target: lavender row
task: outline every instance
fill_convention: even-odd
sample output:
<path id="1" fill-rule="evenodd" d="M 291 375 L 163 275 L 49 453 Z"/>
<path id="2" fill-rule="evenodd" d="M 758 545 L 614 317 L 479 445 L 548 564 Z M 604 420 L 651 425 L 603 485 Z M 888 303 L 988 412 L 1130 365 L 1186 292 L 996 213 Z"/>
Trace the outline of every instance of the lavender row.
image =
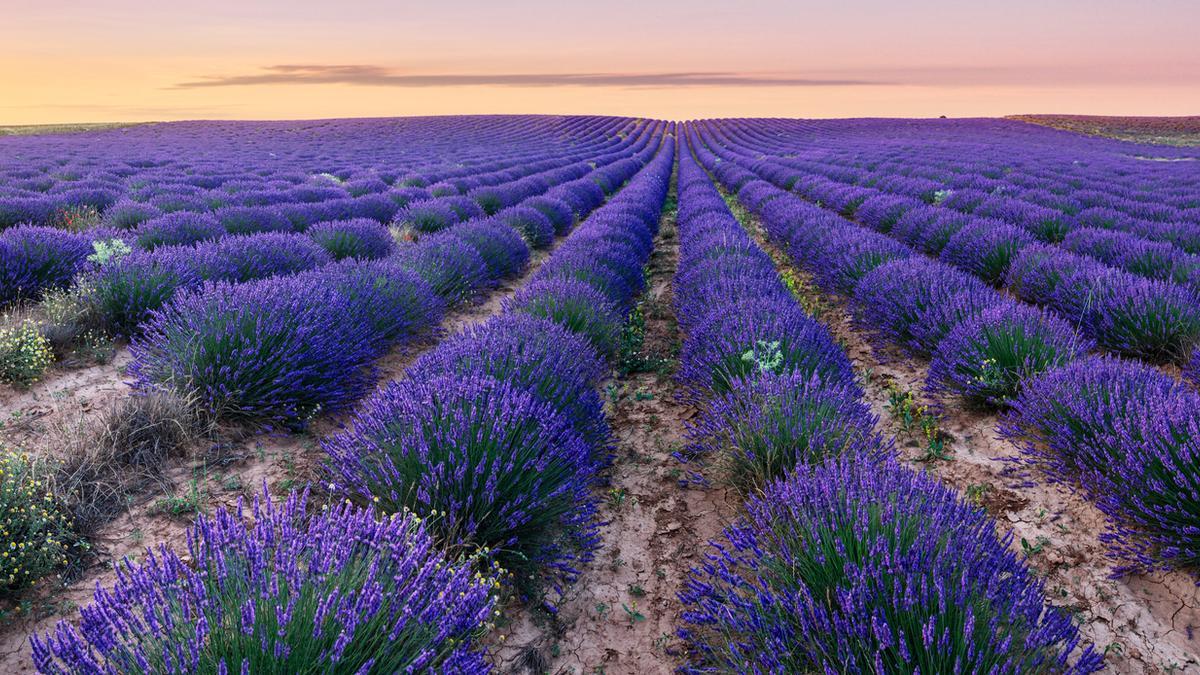
<path id="1" fill-rule="evenodd" d="M 1185 163 L 1143 161 L 1144 146 L 1085 138 L 1005 121 L 909 122 L 874 120 L 867 122 L 760 121 L 755 123 L 717 122 L 710 127 L 733 145 L 752 148 L 756 158 L 775 154 L 773 177 L 796 187 L 852 195 L 856 188 L 835 183 L 871 187 L 925 201 L 944 201 L 964 210 L 1015 216 L 1022 225 L 1033 225 L 1038 221 L 1049 227 L 1046 234 L 1062 233 L 1081 226 L 1120 230 L 1182 245 L 1191 252 L 1196 252 L 1200 207 L 1195 176 Z M 1161 159 L 1194 159 L 1194 150 L 1155 148 Z"/>
<path id="2" fill-rule="evenodd" d="M 340 491 L 393 512 L 408 508 L 419 514 L 439 514 L 433 526 L 442 544 L 457 550 L 482 549 L 513 575 L 523 598 L 539 598 L 550 608 L 599 546 L 596 488 L 611 451 L 611 438 L 597 389 L 637 288 L 626 282 L 642 276 L 668 183 L 672 154 L 668 149 L 658 156 L 607 204 L 587 218 L 539 269 L 527 285 L 505 304 L 503 314 L 454 336 L 413 363 L 402 379 L 388 383 L 358 409 L 350 429 L 325 441 L 331 483 Z"/>
<path id="3" fill-rule="evenodd" d="M 910 199 L 876 194 L 872 188 L 854 187 L 861 195 L 872 195 L 861 201 L 851 200 L 853 214 L 864 224 L 972 274 L 990 285 L 1003 285 L 1023 300 L 1042 305 L 1073 325 L 1105 349 L 1121 355 L 1143 359 L 1155 363 L 1186 363 L 1200 337 L 1200 292 L 1166 279 L 1152 279 L 1109 267 L 1100 261 L 1044 244 L 1022 228 L 993 219 L 972 217 Z M 724 180 L 751 204 L 760 204 L 786 194 L 735 163 L 722 163 Z M 817 201 L 836 210 L 840 202 Z M 795 200 L 789 199 L 785 206 L 791 209 Z"/>
<path id="4" fill-rule="evenodd" d="M 152 214 L 182 210 L 206 212 L 223 206 L 244 207 L 310 203 L 366 197 L 380 197 L 421 187 L 434 194 L 461 194 L 477 187 L 511 182 L 522 176 L 589 159 L 616 149 L 625 142 L 620 136 L 641 128 L 636 122 L 617 118 L 543 118 L 416 119 L 377 121 L 334 121 L 309 124 L 302 131 L 271 123 L 189 123 L 152 125 L 82 136 L 47 136 L 3 141 L 11 163 L 0 164 L 0 227 L 26 222 L 47 225 L 79 226 L 81 220 L 96 219 L 118 227 L 129 227 Z"/>
<path id="5" fill-rule="evenodd" d="M 694 569 L 681 598 L 686 608 L 681 636 L 690 647 L 686 672 L 993 672 L 1017 673 L 1043 669 L 1088 673 L 1101 667 L 1101 657 L 1086 647 L 1068 664 L 1080 638 L 1067 613 L 1048 608 L 1042 585 L 995 531 L 995 524 L 985 513 L 936 481 L 896 463 L 889 443 L 874 432 L 875 420 L 854 381 L 848 359 L 824 328 L 799 312 L 798 304 L 781 282 L 769 257 L 751 241 L 687 151 L 680 158 L 680 268 L 676 278 L 677 310 L 686 333 L 682 378 L 709 403 L 691 432 L 695 451 L 722 456 L 723 475 L 748 494 L 748 515 L 727 529 L 701 568 Z M 751 366 L 732 378 L 721 372 L 732 361 Z M 725 328 L 725 341 L 708 339 L 713 326 Z M 741 312 L 745 321 L 726 319 Z"/>
<path id="6" fill-rule="evenodd" d="M 93 603 L 82 608 L 79 626 L 61 620 L 51 634 L 31 636 L 35 669 L 48 675 L 82 675 L 92 673 L 219 673 L 343 671 L 486 673 L 490 670 L 474 638 L 491 625 L 498 600 L 496 575 L 480 576 L 472 560 L 442 552 L 419 517 L 406 513 L 383 517 L 345 502 L 308 514 L 306 494 L 291 494 L 284 503 L 256 499 L 251 513 L 219 509 L 213 517 L 200 516 L 187 532 L 187 557 L 164 545 L 136 563 L 127 560 L 117 567 L 117 580 L 111 589 L 97 587 Z"/>
<path id="7" fill-rule="evenodd" d="M 205 279 L 247 280 L 296 270 L 285 267 L 275 271 L 266 260 L 256 269 L 229 277 L 220 264 L 230 250 L 240 253 L 262 248 L 266 238 L 202 245 L 197 250 L 170 248 L 218 240 L 228 234 L 284 233 L 314 228 L 313 237 L 339 259 L 354 254 L 386 253 L 385 238 L 366 221 L 391 222 L 394 217 L 404 227 L 408 203 L 438 215 L 435 230 L 486 215 L 482 204 L 489 204 L 483 195 L 433 198 L 424 189 L 408 188 L 383 196 L 378 194 L 297 205 L 289 209 L 275 206 L 230 207 L 211 214 L 182 211 L 148 219 L 128 233 L 107 228 L 80 234 L 59 228 L 21 227 L 0 234 L 0 246 L 6 253 L 0 266 L 0 303 L 39 296 L 46 290 L 66 286 L 77 274 L 90 268 L 91 242 L 120 238 L 137 250 L 170 247 L 156 255 L 140 255 L 115 272 L 122 278 L 168 270 L 183 285 L 194 285 Z M 621 148 L 593 163 L 595 170 L 582 163 L 553 171 L 490 188 L 496 206 L 506 206 L 495 217 L 523 231 L 532 239 L 544 238 L 550 229 L 567 227 L 574 218 L 570 211 L 592 207 L 605 196 L 597 183 L 608 185 L 625 179 L 644 159 L 644 147 L 653 133 L 649 126 L 629 150 Z M 137 304 L 137 298 L 121 298 L 126 307 L 115 309 L 109 299 L 104 308 L 117 311 L 108 330 L 128 335 L 156 304 Z M 557 184 L 543 199 L 531 199 L 551 186 L 550 180 Z M 277 249 L 287 240 L 277 237 L 268 248 Z M 528 199 L 528 204 L 509 203 L 518 198 Z M 331 224 L 353 220 L 352 226 Z"/>
<path id="8" fill-rule="evenodd" d="M 769 233 L 801 267 L 812 270 L 818 280 L 840 277 L 838 270 L 855 270 L 856 282 L 828 288 L 848 294 L 859 323 L 886 342 L 922 356 L 932 356 L 929 379 L 931 390 L 961 394 L 978 403 L 1010 409 L 1005 433 L 1020 442 L 1024 458 L 1054 480 L 1078 488 L 1107 515 L 1111 530 L 1103 537 L 1121 569 L 1174 568 L 1197 570 L 1200 498 L 1195 469 L 1200 452 L 1200 439 L 1192 430 L 1200 419 L 1200 399 L 1151 366 L 1107 357 L 1087 357 L 1088 342 L 1057 319 L 1023 306 L 956 268 L 895 248 L 896 242 L 872 230 L 850 227 L 839 217 L 789 194 L 760 203 L 759 213 Z"/>
<path id="9" fill-rule="evenodd" d="M 1080 211 L 1069 204 L 1073 194 L 1084 193 L 1071 185 L 1052 186 L 1054 199 L 1048 204 L 1034 204 L 1005 195 L 1001 188 L 993 187 L 990 192 L 961 187 L 953 178 L 944 178 L 942 183 L 928 182 L 916 189 L 895 173 L 896 167 L 872 169 L 868 174 L 849 173 L 815 162 L 797 162 L 793 159 L 761 160 L 761 150 L 752 155 L 743 154 L 744 161 L 773 183 L 831 207 L 885 232 L 911 212 L 918 228 L 937 219 L 939 235 L 933 242 L 938 252 L 948 236 L 968 224 L 983 220 L 993 226 L 1004 221 L 1047 243 L 1061 243 L 1069 250 L 1094 257 L 1108 265 L 1148 278 L 1172 280 L 1196 289 L 1200 258 L 1193 254 L 1200 249 L 1200 228 L 1195 224 L 1168 224 L 1156 221 L 1137 228 L 1126 225 L 1113 209 L 1096 207 Z M 773 150 L 781 152 L 778 139 L 772 139 Z M 1190 186 L 1193 196 L 1198 186 L 1194 182 Z M 745 149 L 729 148 L 733 152 L 746 153 Z"/>
<path id="10" fill-rule="evenodd" d="M 171 386 L 196 396 L 211 413 L 228 419 L 301 426 L 318 412 L 343 409 L 361 397 L 374 377 L 368 366 L 388 348 L 438 321 L 445 305 L 462 301 L 501 278 L 518 274 L 529 258 L 529 245 L 509 226 L 490 220 L 459 225 L 399 248 L 392 256 L 376 261 L 348 261 L 295 274 L 236 284 L 209 281 L 197 287 L 174 291 L 175 271 L 164 266 L 124 274 L 112 285 L 126 296 L 167 302 L 162 309 L 150 312 L 142 334 L 133 339 L 131 372 L 140 388 Z"/>
<path id="11" fill-rule="evenodd" d="M 1016 395 L 1023 380 L 1048 368 L 1075 359 L 1094 345 L 1056 315 L 1023 305 L 962 270 L 945 262 L 929 260 L 906 246 L 878 232 L 853 223 L 829 211 L 761 181 L 743 186 L 738 196 L 761 219 L 771 240 L 801 268 L 812 271 L 816 283 L 825 290 L 852 297 L 861 324 L 881 339 L 932 358 L 928 386 L 932 391 L 961 395 L 973 403 L 1002 408 Z M 699 153 L 702 162 L 716 166 L 716 157 L 706 148 Z"/>
<path id="12" fill-rule="evenodd" d="M 325 440 L 330 481 L 344 493 L 393 515 L 382 519 L 347 502 L 306 518 L 302 498 L 293 495 L 285 506 L 256 504 L 252 526 L 241 515 L 219 512 L 214 520 L 201 519 L 189 532 L 190 565 L 165 547 L 142 564 L 125 563 L 114 591 L 99 589 L 79 628 L 61 622 L 54 634 L 35 639 L 35 664 L 41 672 L 142 671 L 168 672 L 331 669 L 476 673 L 490 670 L 474 640 L 491 625 L 500 589 L 511 580 L 531 595 L 547 584 L 560 590 L 596 547 L 596 474 L 609 458 L 610 439 L 596 387 L 606 371 L 602 349 L 589 332 L 577 330 L 570 296 L 555 289 L 591 289 L 606 299 L 588 308 L 617 331 L 633 299 L 595 280 L 568 278 L 569 263 L 562 263 L 505 305 L 505 314 L 452 337 L 415 362 L 403 380 L 390 383 L 361 407 L 351 429 Z M 577 251 L 591 251 L 622 275 L 639 272 L 649 254 L 674 155 L 667 146 L 612 199 L 583 222 L 551 259 Z M 628 262 L 620 257 L 628 248 L 643 252 Z"/>
<path id="13" fill-rule="evenodd" d="M 691 455 L 717 467 L 723 479 L 744 494 L 758 492 L 800 464 L 818 463 L 826 457 L 845 453 L 886 455 L 887 446 L 872 430 L 875 420 L 863 402 L 849 358 L 824 326 L 805 314 L 780 278 L 770 257 L 752 241 L 731 212 L 685 143 L 679 160 L 679 263 L 674 285 L 675 312 L 684 335 L 678 378 L 690 400 L 703 404 L 705 410 L 692 432 Z"/>

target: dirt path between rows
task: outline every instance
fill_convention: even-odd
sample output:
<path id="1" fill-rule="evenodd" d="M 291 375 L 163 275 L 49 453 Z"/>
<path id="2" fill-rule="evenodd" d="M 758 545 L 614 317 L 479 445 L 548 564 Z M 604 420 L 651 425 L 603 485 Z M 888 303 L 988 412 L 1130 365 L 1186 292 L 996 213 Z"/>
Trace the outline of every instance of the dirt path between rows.
<path id="1" fill-rule="evenodd" d="M 719 488 L 703 488 L 685 484 L 680 462 L 672 454 L 682 448 L 686 423 L 697 411 L 677 401 L 674 374 L 680 339 L 673 311 L 672 285 L 678 251 L 673 208 L 666 211 L 647 273 L 647 289 L 642 298 L 645 332 L 644 350 L 650 360 L 668 364 L 651 372 L 639 372 L 611 382 L 607 389 L 607 411 L 617 442 L 616 457 L 600 514 L 610 523 L 603 529 L 603 546 L 553 618 L 544 612 L 517 612 L 511 624 L 501 630 L 504 640 L 494 640 L 494 657 L 503 673 L 592 673 L 623 674 L 672 673 L 680 664 L 680 649 L 675 635 L 682 607 L 677 598 L 690 568 L 702 563 L 706 545 L 736 513 L 739 501 Z"/>
<path id="2" fill-rule="evenodd" d="M 89 568 L 65 586 L 51 581 L 22 605 L 0 608 L 0 674 L 33 673 L 28 635 L 47 632 L 61 619 L 78 620 L 80 606 L 90 603 L 96 583 L 107 586 L 116 579 L 111 565 L 127 557 L 136 561 L 147 549 L 165 544 L 182 546 L 195 509 L 174 515 L 161 512 L 174 506 L 192 504 L 210 514 L 220 506 L 233 507 L 240 498 L 253 499 L 266 484 L 272 494 L 281 494 L 319 478 L 323 455 L 319 439 L 338 430 L 352 415 L 319 417 L 305 433 L 287 435 L 257 434 L 191 462 L 184 462 L 165 470 L 166 483 L 175 486 L 170 493 L 140 494 L 125 512 L 99 530 L 91 541 L 95 554 Z M 24 444 L 11 443 L 34 453 L 53 454 L 53 423 L 47 416 L 52 414 L 56 421 L 87 417 L 131 393 L 121 381 L 129 353 L 125 349 L 112 364 L 82 370 L 54 379 L 36 392 L 19 392 L 4 402 L 9 417 L 35 419 L 38 423 L 12 427 Z M 416 358 L 435 347 L 445 337 L 499 313 L 503 303 L 521 287 L 566 238 L 558 238 L 548 250 L 535 252 L 521 277 L 503 281 L 495 288 L 484 292 L 476 302 L 451 309 L 438 327 L 399 347 L 375 362 L 379 387 L 400 376 Z M 47 397 L 57 404 L 50 413 L 33 414 L 47 405 Z M 69 395 L 54 395 L 64 389 Z"/>
<path id="3" fill-rule="evenodd" d="M 947 461 L 929 458 L 921 430 L 906 431 L 890 400 L 894 391 L 910 391 L 920 402 L 929 363 L 890 348 L 875 346 L 854 322 L 845 298 L 818 291 L 808 273 L 794 266 L 781 251 L 768 242 L 761 224 L 743 208 L 734 211 L 754 238 L 773 257 L 779 270 L 795 274 L 802 289 L 802 303 L 817 310 L 817 316 L 844 346 L 861 378 L 869 404 L 879 417 L 879 432 L 895 437 L 899 457 L 916 467 L 929 471 L 987 510 L 998 521 L 998 531 L 1013 530 L 1013 547 L 1043 579 L 1050 602 L 1075 612 L 1084 639 L 1105 653 L 1109 673 L 1200 673 L 1200 589 L 1189 575 L 1178 572 L 1110 578 L 1114 567 L 1098 537 L 1105 529 L 1105 516 L 1076 492 L 1049 484 L 1041 477 L 1018 469 L 1011 460 L 1020 456 L 1019 448 L 997 435 L 998 415 L 969 411 L 955 401 L 946 401 L 938 426 L 949 435 Z"/>

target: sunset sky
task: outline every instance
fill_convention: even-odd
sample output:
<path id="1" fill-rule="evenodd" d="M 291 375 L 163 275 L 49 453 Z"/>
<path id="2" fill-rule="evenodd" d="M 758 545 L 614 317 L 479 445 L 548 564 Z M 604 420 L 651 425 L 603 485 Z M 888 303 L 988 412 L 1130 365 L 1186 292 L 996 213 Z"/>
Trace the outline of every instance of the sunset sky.
<path id="1" fill-rule="evenodd" d="M 831 2 L 771 1 L 624 0 L 578 3 L 562 0 L 305 2 L 300 0 L 210 0 L 188 3 L 139 0 L 0 0 L 0 124 L 187 119 L 266 119 L 508 112 L 623 114 L 679 119 L 722 116 L 804 117 L 982 115 L 1047 112 L 1140 115 L 1200 115 L 1200 1 L 1014 0 L 999 1 L 889 0 Z"/>

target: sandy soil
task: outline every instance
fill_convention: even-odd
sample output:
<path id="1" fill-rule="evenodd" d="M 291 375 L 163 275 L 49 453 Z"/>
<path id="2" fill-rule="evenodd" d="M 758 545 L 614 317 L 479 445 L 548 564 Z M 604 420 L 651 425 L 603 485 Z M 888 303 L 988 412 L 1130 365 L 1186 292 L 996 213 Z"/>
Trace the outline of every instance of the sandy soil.
<path id="1" fill-rule="evenodd" d="M 1114 567 L 1098 537 L 1106 528 L 1103 514 L 1078 494 L 1020 470 L 1012 460 L 1020 456 L 1019 448 L 997 435 L 998 415 L 973 412 L 952 401 L 945 401 L 939 427 L 949 435 L 949 461 L 927 460 L 922 436 L 905 432 L 889 405 L 889 382 L 918 395 L 923 391 L 928 363 L 872 343 L 854 324 L 844 298 L 814 291 L 810 303 L 824 306 L 819 317 L 845 346 L 865 386 L 868 401 L 880 420 L 880 432 L 895 436 L 899 457 L 937 476 L 984 507 L 997 520 L 999 531 L 1013 530 L 1013 547 L 1043 579 L 1051 602 L 1076 612 L 1084 638 L 1105 652 L 1108 672 L 1131 673 L 1200 672 L 1200 588 L 1193 577 L 1181 572 L 1111 578 Z M 810 275 L 791 265 L 783 254 L 766 242 L 762 228 L 751 220 L 750 230 L 782 269 L 790 269 L 813 290 Z"/>
<path id="2" fill-rule="evenodd" d="M 27 635 L 49 631 L 61 619 L 77 620 L 79 606 L 90 602 L 95 584 L 108 585 L 116 578 L 111 565 L 127 557 L 136 560 L 148 549 L 164 544 L 181 545 L 195 513 L 164 514 L 168 498 L 194 499 L 206 513 L 222 506 L 233 507 L 239 498 L 253 499 L 266 485 L 272 494 L 281 494 L 319 478 L 321 461 L 320 438 L 341 427 L 351 415 L 319 417 L 304 434 L 245 434 L 216 449 L 197 448 L 197 458 L 165 469 L 166 482 L 173 486 L 169 492 L 138 495 L 126 511 L 93 535 L 91 564 L 81 575 L 65 584 L 52 580 L 30 596 L 25 606 L 0 607 L 0 673 L 33 673 Z M 129 360 L 128 350 L 122 350 L 111 364 L 61 374 L 24 391 L 9 390 L 0 401 L 0 420 L 16 419 L 1 430 L 0 441 L 46 455 L 52 455 L 55 425 L 84 418 L 130 392 L 120 379 Z M 414 359 L 437 345 L 444 336 L 499 313 L 502 303 L 522 286 L 562 240 L 546 251 L 536 252 L 524 274 L 485 293 L 474 303 L 451 309 L 438 328 L 394 350 L 375 363 L 380 385 L 399 376 Z"/>
<path id="3" fill-rule="evenodd" d="M 52 369 L 46 378 L 26 388 L 19 388 L 0 384 L 0 446 L 25 448 L 34 451 L 48 436 L 48 432 L 83 413 L 100 409 L 106 402 L 127 395 L 129 388 L 124 381 L 126 367 L 130 361 L 129 349 L 121 347 L 109 363 L 68 370 Z"/>

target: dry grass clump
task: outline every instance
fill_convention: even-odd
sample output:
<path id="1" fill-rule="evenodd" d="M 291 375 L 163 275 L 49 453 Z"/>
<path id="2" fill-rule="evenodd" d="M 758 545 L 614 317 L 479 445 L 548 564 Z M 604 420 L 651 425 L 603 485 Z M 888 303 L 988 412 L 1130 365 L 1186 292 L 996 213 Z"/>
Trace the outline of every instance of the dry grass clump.
<path id="1" fill-rule="evenodd" d="M 57 491 L 69 510 L 78 532 L 85 536 L 120 513 L 136 494 L 155 484 L 166 487 L 165 467 L 169 458 L 191 455 L 203 440 L 214 437 L 215 430 L 192 400 L 174 393 L 164 391 L 123 398 L 113 403 L 99 415 L 64 426 L 60 433 L 63 460 L 57 480 Z"/>

